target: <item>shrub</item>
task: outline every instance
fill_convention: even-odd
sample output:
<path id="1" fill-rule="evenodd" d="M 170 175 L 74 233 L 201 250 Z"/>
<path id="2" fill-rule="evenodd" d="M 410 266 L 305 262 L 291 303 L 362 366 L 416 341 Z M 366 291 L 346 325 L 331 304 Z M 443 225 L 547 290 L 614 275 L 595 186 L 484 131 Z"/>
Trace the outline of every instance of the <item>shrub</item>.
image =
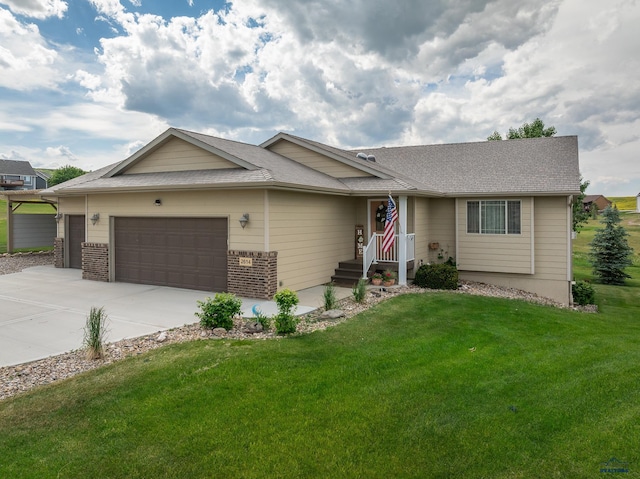
<path id="1" fill-rule="evenodd" d="M 458 272 L 456 266 L 446 263 L 439 264 L 426 264 L 419 267 L 415 274 L 414 283 L 418 286 L 425 288 L 454 290 L 458 288 Z"/>
<path id="2" fill-rule="evenodd" d="M 208 298 L 204 301 L 196 301 L 201 311 L 194 314 L 200 318 L 200 325 L 206 328 L 223 328 L 229 331 L 233 326 L 233 317 L 240 314 L 242 304 L 241 300 L 231 293 L 217 293 L 214 298 Z"/>
<path id="3" fill-rule="evenodd" d="M 283 289 L 275 294 L 274 299 L 278 308 L 278 313 L 275 317 L 275 327 L 278 334 L 288 334 L 296 331 L 298 320 L 293 314 L 294 308 L 299 302 L 299 300 L 296 293 L 288 289 Z"/>
<path id="4" fill-rule="evenodd" d="M 326 311 L 334 309 L 337 307 L 337 299 L 334 285 L 332 282 L 325 285 L 323 296 L 324 304 L 324 308 Z"/>
<path id="5" fill-rule="evenodd" d="M 572 291 L 574 303 L 582 306 L 595 303 L 595 291 L 592 285 L 585 281 L 578 281 L 572 285 Z"/>
<path id="6" fill-rule="evenodd" d="M 354 285 L 352 292 L 353 292 L 354 300 L 358 303 L 362 303 L 366 297 L 367 287 L 367 279 L 361 278 L 356 285 Z"/>
<path id="7" fill-rule="evenodd" d="M 104 351 L 103 343 L 106 332 L 106 323 L 107 317 L 102 306 L 101 308 L 91 307 L 89 315 L 87 316 L 86 323 L 84 330 L 84 338 L 83 343 L 87 350 L 86 353 L 88 359 L 99 359 L 103 357 Z"/>

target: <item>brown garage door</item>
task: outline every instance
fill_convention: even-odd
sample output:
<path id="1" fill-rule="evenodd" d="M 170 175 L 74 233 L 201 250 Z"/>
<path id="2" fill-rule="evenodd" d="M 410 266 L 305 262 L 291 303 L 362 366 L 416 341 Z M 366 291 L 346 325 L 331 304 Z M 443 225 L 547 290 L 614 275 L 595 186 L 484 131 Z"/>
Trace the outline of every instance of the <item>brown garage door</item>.
<path id="1" fill-rule="evenodd" d="M 158 285 L 209 291 L 225 291 L 227 286 L 227 218 L 141 218 L 115 218 L 115 281 Z"/>

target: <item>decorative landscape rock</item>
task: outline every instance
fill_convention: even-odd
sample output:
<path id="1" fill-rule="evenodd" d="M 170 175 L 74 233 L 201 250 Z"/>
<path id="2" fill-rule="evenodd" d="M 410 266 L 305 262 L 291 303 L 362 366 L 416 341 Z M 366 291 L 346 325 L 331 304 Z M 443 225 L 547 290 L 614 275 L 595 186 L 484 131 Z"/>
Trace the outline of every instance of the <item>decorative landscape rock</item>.
<path id="1" fill-rule="evenodd" d="M 157 342 L 161 343 L 166 341 L 168 337 L 166 332 L 161 332 L 156 339 Z"/>
<path id="2" fill-rule="evenodd" d="M 249 333 L 253 334 L 262 332 L 264 328 L 262 324 L 258 322 L 250 321 L 245 324 L 245 330 Z"/>
<path id="3" fill-rule="evenodd" d="M 214 336 L 221 337 L 226 336 L 227 334 L 227 330 L 224 328 L 214 328 L 212 332 Z"/>
<path id="4" fill-rule="evenodd" d="M 337 309 L 331 309 L 333 310 L 328 310 L 324 312 L 320 315 L 320 319 L 336 319 L 341 318 L 345 316 L 345 312 L 341 310 Z"/>

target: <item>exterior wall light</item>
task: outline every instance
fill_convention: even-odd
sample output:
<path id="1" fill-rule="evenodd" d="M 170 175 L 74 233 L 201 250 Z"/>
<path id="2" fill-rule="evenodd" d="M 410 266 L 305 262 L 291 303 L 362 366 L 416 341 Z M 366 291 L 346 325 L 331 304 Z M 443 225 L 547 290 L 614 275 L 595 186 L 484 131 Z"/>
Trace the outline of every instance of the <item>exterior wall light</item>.
<path id="1" fill-rule="evenodd" d="M 59 222 L 61 218 L 62 220 L 63 215 L 59 212 L 55 215 L 54 219 L 55 217 L 56 222 Z"/>
<path id="2" fill-rule="evenodd" d="M 249 221 L 250 216 L 248 213 L 244 213 L 242 217 L 239 220 L 241 227 L 244 229 L 247 224 Z"/>
<path id="3" fill-rule="evenodd" d="M 99 220 L 100 216 L 99 213 L 94 213 L 90 218 L 92 225 L 96 225 L 96 224 Z"/>

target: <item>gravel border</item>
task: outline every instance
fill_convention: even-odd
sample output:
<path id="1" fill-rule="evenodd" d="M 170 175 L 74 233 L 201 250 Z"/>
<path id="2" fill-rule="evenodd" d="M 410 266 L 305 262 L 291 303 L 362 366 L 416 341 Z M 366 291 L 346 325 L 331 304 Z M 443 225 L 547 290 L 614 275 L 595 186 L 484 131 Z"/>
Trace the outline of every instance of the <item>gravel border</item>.
<path id="1" fill-rule="evenodd" d="M 16 253 L 10 254 L 8 253 L 0 254 L 0 275 L 10 274 L 19 272 L 26 268 L 35 266 L 48 265 L 52 265 L 54 260 L 53 255 L 53 251 L 38 251 L 40 252 Z"/>
<path id="2" fill-rule="evenodd" d="M 282 338 L 273 331 L 251 333 L 247 328 L 247 321 L 239 318 L 234 321 L 234 328 L 227 332 L 213 331 L 201 328 L 198 323 L 191 324 L 135 338 L 127 339 L 107 344 L 103 360 L 88 360 L 84 350 L 80 349 L 28 363 L 0 368 L 0 401 L 25 392 L 34 388 L 72 377 L 78 374 L 88 371 L 170 344 L 199 340 L 234 339 L 245 339 L 264 340 Z M 427 293 L 435 291 L 412 286 L 395 286 L 390 288 L 370 287 L 364 302 L 360 304 L 355 302 L 352 297 L 341 300 L 338 305 L 344 315 L 336 319 L 324 319 L 322 310 L 317 310 L 301 317 L 296 334 L 306 334 L 339 324 L 382 301 L 398 295 L 412 293 Z M 449 292 L 455 294 L 470 294 L 523 300 L 552 307 L 569 308 L 564 305 L 528 292 L 479 283 L 461 281 L 459 290 Z M 27 267 L 53 263 L 53 253 L 43 252 L 36 254 L 0 255 L 0 274 L 7 274 L 17 272 Z M 572 309 L 587 312 L 597 312 L 597 306 L 573 307 Z"/>

